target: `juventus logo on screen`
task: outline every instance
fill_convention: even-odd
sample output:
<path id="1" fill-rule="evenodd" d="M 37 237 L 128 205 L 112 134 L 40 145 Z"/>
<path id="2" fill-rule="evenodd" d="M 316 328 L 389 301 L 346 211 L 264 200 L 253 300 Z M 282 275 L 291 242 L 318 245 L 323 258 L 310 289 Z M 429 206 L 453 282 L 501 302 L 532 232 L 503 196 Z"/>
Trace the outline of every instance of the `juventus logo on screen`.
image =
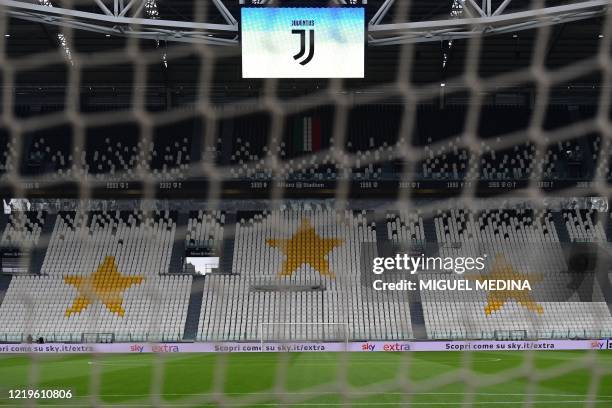
<path id="1" fill-rule="evenodd" d="M 301 43 L 300 48 L 300 52 L 292 57 L 297 61 L 302 58 L 306 53 L 306 33 L 309 32 L 309 49 L 307 57 L 300 62 L 299 63 L 304 66 L 308 64 L 313 59 L 315 50 L 315 33 L 314 29 L 304 30 L 306 29 L 298 29 L 296 30 L 292 30 L 292 34 L 299 34 Z"/>
<path id="2" fill-rule="evenodd" d="M 241 18 L 242 73 L 244 78 L 364 78 L 365 20 L 365 8 L 307 7 L 242 7 Z"/>

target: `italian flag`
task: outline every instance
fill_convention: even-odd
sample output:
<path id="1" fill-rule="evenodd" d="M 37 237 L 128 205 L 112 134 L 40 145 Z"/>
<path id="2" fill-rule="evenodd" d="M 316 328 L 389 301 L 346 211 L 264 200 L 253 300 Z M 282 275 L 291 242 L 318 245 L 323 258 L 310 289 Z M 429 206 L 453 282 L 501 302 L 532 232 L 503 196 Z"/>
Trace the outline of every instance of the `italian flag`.
<path id="1" fill-rule="evenodd" d="M 293 150 L 296 152 L 315 152 L 321 150 L 321 121 L 319 117 L 315 116 L 306 116 L 304 117 L 300 117 L 293 120 L 292 133 Z"/>

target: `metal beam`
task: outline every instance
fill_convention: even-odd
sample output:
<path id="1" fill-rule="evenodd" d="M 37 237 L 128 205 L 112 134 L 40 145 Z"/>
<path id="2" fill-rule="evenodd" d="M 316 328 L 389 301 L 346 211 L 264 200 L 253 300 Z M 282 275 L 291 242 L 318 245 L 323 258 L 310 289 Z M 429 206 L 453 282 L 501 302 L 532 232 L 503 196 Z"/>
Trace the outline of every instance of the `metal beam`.
<path id="1" fill-rule="evenodd" d="M 57 7 L 51 7 L 13 0 L 0 0 L 0 7 L 4 7 L 6 13 L 16 18 L 48 24 L 62 26 L 120 36 L 134 37 L 161 40 L 184 42 L 205 43 L 217 45 L 237 45 L 238 24 L 226 24 L 202 23 L 133 17 L 127 16 L 129 10 L 134 9 L 134 14 L 140 14 L 147 0 L 132 0 L 115 16 L 102 2 L 101 13 L 95 13 Z M 218 37 L 219 35 L 236 34 L 232 39 Z M 228 10 L 226 17 L 230 19 L 231 15 Z M 96 0 L 100 4 L 103 0 Z"/>
<path id="2" fill-rule="evenodd" d="M 30 12 L 35 15 L 43 15 L 48 19 L 67 17 L 121 25 L 148 27 L 163 27 L 168 28 L 216 30 L 226 32 L 238 32 L 238 26 L 224 24 L 202 23 L 156 19 L 134 18 L 109 16 L 93 13 L 55 7 L 46 7 L 20 1 L 10 0 L 0 0 L 0 5 L 8 8 L 7 12 L 10 14 L 13 10 L 19 10 L 22 12 Z"/>
<path id="3" fill-rule="evenodd" d="M 503 14 L 511 0 L 504 0 L 493 12 L 491 0 L 483 0 L 483 8 L 477 5 L 475 0 L 463 0 L 463 11 L 479 12 L 468 17 L 442 20 L 380 24 L 396 1 L 385 0 L 368 24 L 368 43 L 373 46 L 448 40 L 511 32 L 591 18 L 605 13 L 612 0 L 586 0 L 560 6 L 542 8 Z M 57 25 L 121 36 L 129 36 L 159 40 L 239 46 L 239 32 L 238 23 L 225 6 L 222 0 L 212 0 L 228 24 L 203 23 L 157 19 L 139 18 L 146 0 L 129 0 L 126 5 L 123 0 L 114 0 L 112 13 L 104 4 L 102 0 L 94 0 L 100 8 L 100 13 L 32 4 L 23 0 L 0 0 L 0 4 L 10 16 L 40 23 Z"/>
<path id="4" fill-rule="evenodd" d="M 131 0 L 126 4 L 128 5 L 123 6 L 121 10 L 118 15 L 119 16 L 121 17 L 126 16 L 129 11 L 133 6 L 136 3 L 140 3 L 143 5 L 144 5 L 144 1 L 142 0 Z"/>
<path id="5" fill-rule="evenodd" d="M 506 8 L 511 2 L 513 0 L 504 0 L 497 8 L 493 13 L 492 15 L 495 16 L 500 15 Z"/>
<path id="6" fill-rule="evenodd" d="M 103 0 L 95 0 L 95 2 L 102 11 L 107 15 L 113 15 L 113 14 L 106 6 L 102 1 Z"/>
<path id="7" fill-rule="evenodd" d="M 476 4 L 474 0 L 467 0 L 467 2 L 464 2 L 464 8 L 469 8 L 466 6 L 470 5 L 481 17 L 486 17 L 486 15 L 482 8 Z"/>
<path id="8" fill-rule="evenodd" d="M 375 25 L 379 24 L 386 15 L 393 4 L 394 4 L 395 0 L 385 0 L 385 1 L 377 11 L 370 21 L 369 24 L 371 25 Z"/>
<path id="9" fill-rule="evenodd" d="M 592 11 L 602 13 L 612 3 L 611 0 L 591 0 L 578 3 L 540 9 L 536 9 L 495 16 L 489 16 L 481 18 L 471 18 L 401 23 L 381 24 L 370 28 L 369 32 L 379 32 L 377 33 L 392 32 L 398 30 L 405 30 L 409 31 L 414 29 L 431 30 L 441 28 L 486 26 L 502 23 L 514 23 L 536 19 L 551 19 L 555 17 L 583 12 L 587 12 Z M 7 0 L 0 0 L 0 3 Z"/>
<path id="10" fill-rule="evenodd" d="M 451 19 L 445 20 L 369 25 L 370 45 L 385 45 L 435 41 L 465 38 L 531 29 L 538 27 L 564 23 L 591 18 L 604 14 L 608 8 L 612 4 L 612 0 L 590 0 L 559 6 L 542 8 L 504 14 L 502 12 L 510 1 L 506 1 L 499 6 L 497 10 L 490 15 L 479 17 Z M 473 0 L 468 0 L 471 7 L 477 6 Z"/>
<path id="11" fill-rule="evenodd" d="M 228 24 L 236 26 L 239 25 L 237 21 L 226 7 L 221 0 L 213 0 L 213 2 L 221 14 Z"/>

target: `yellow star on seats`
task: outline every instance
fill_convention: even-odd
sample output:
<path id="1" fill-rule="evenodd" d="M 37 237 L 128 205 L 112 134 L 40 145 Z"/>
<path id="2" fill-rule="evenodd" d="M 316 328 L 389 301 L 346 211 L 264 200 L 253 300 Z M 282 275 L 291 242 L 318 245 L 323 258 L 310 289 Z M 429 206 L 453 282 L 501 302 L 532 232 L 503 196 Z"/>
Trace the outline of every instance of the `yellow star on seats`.
<path id="1" fill-rule="evenodd" d="M 333 273 L 329 268 L 329 264 L 326 258 L 329 252 L 335 248 L 343 244 L 344 240 L 333 238 L 324 238 L 318 235 L 308 219 L 303 219 L 300 227 L 292 237 L 288 239 L 270 239 L 266 240 L 267 244 L 272 247 L 281 250 L 287 258 L 283 265 L 283 270 L 278 274 L 281 276 L 290 276 L 300 267 L 305 264 L 309 264 L 322 275 L 331 277 L 335 277 Z"/>
<path id="2" fill-rule="evenodd" d="M 107 256 L 98 268 L 95 273 L 87 277 L 77 276 L 64 276 L 64 283 L 74 286 L 78 290 L 78 295 L 74 300 L 72 306 L 66 309 L 65 316 L 69 317 L 73 314 L 83 312 L 93 301 L 99 301 L 104 304 L 109 311 L 123 317 L 126 311 L 122 308 L 123 298 L 123 292 L 134 284 L 139 284 L 145 279 L 141 276 L 133 277 L 127 277 L 120 274 L 116 267 L 115 257 L 111 256 Z"/>
<path id="3" fill-rule="evenodd" d="M 489 291 L 487 301 L 485 308 L 485 314 L 488 316 L 494 312 L 499 310 L 510 300 L 515 300 L 518 304 L 535 313 L 543 314 L 544 310 L 542 306 L 534 300 L 529 290 L 505 290 L 503 291 Z M 543 280 L 543 275 L 531 273 L 528 275 L 519 273 L 514 268 L 502 255 L 498 253 L 488 275 L 475 277 L 473 275 L 467 278 L 480 281 L 495 280 L 519 280 L 528 281 L 530 286 Z"/>

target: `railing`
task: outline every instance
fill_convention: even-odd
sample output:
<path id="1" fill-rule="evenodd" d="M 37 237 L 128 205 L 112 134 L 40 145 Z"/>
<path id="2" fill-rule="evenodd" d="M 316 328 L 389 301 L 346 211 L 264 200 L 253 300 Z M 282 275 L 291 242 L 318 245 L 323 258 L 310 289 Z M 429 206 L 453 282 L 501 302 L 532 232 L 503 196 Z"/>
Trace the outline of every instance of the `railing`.
<path id="1" fill-rule="evenodd" d="M 43 343 L 90 343 L 137 342 L 149 343 L 164 342 L 183 342 L 182 336 L 169 336 L 150 333 L 131 333 L 125 334 L 107 333 L 73 333 L 69 334 L 51 333 L 34 333 L 30 334 L 20 333 L 0 333 L 0 343 L 39 343 L 41 338 Z"/>
<path id="2" fill-rule="evenodd" d="M 535 340 L 590 339 L 601 339 L 612 338 L 612 328 L 600 330 L 559 330 L 545 331 L 511 330 L 483 331 L 475 335 L 464 330 L 450 330 L 428 331 L 428 340 L 472 341 L 483 340 L 506 340 L 510 341 Z M 150 333 L 130 333 L 126 334 L 108 333 L 82 333 L 78 334 L 40 333 L 27 334 L 19 333 L 0 333 L 0 343 L 37 343 L 42 337 L 43 343 L 135 343 L 186 342 L 181 336 L 168 336 Z M 372 339 L 356 339 L 344 335 L 340 336 L 331 336 L 346 341 L 367 341 Z M 405 341 L 414 341 L 414 338 L 406 338 Z M 311 342 L 318 339 L 311 338 Z M 265 340 L 275 341 L 269 338 Z M 281 340 L 277 337 L 276 341 Z"/>
<path id="3" fill-rule="evenodd" d="M 440 330 L 428 332 L 428 337 L 433 340 L 534 340 L 546 340 L 575 339 L 597 339 L 612 338 L 612 328 L 599 330 L 574 330 L 570 329 L 566 330 L 536 331 L 526 330 L 507 330 L 481 331 L 476 333 L 463 330 Z"/>

